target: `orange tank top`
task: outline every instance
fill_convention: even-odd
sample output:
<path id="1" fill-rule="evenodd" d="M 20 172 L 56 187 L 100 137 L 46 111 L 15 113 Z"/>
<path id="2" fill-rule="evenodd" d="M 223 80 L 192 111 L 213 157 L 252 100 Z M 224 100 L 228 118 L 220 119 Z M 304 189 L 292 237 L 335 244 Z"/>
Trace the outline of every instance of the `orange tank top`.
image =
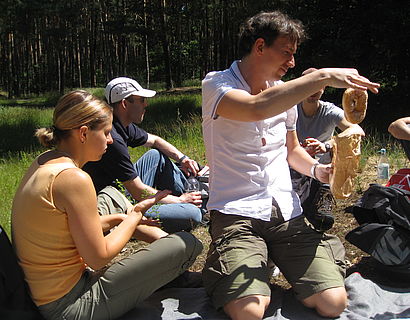
<path id="1" fill-rule="evenodd" d="M 56 176 L 65 169 L 75 168 L 75 164 L 67 163 L 49 164 L 39 165 L 37 158 L 25 174 L 14 197 L 12 209 L 12 229 L 13 245 L 29 286 L 33 300 L 38 306 L 54 301 L 68 293 L 80 279 L 86 267 L 78 251 L 70 233 L 68 225 L 67 214 L 57 209 L 54 204 L 51 189 Z"/>

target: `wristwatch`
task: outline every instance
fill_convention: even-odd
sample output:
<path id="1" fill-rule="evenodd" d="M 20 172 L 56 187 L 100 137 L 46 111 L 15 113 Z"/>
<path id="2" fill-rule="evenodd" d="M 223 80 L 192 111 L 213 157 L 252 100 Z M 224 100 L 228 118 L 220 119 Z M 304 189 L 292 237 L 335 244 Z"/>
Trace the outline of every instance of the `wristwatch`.
<path id="1" fill-rule="evenodd" d="M 181 164 L 184 159 L 185 159 L 189 157 L 186 155 L 181 156 L 178 160 L 178 163 Z"/>
<path id="2" fill-rule="evenodd" d="M 325 145 L 326 152 L 330 152 L 332 148 L 331 149 L 331 145 L 327 142 L 323 145 Z"/>

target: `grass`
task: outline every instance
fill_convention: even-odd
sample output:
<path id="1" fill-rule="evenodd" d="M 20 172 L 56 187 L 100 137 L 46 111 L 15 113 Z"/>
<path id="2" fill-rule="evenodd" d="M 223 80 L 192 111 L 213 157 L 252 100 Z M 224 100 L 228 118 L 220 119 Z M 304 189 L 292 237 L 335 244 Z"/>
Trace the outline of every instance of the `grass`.
<path id="1" fill-rule="evenodd" d="M 23 175 L 36 156 L 44 150 L 33 135 L 37 128 L 50 126 L 52 122 L 53 107 L 47 107 L 50 102 L 51 94 L 40 97 L 32 97 L 16 100 L 0 100 L 0 194 L 2 201 L 0 205 L 0 223 L 10 236 L 10 215 L 13 197 Z M 180 94 L 174 95 L 161 94 L 149 100 L 150 105 L 147 111 L 145 120 L 142 127 L 149 132 L 161 136 L 192 158 L 202 163 L 206 162 L 202 138 L 200 113 L 201 99 L 200 94 Z M 130 149 L 131 158 L 135 161 L 147 150 L 143 147 Z M 87 90 L 101 97 L 103 93 L 103 89 Z"/>
<path id="2" fill-rule="evenodd" d="M 10 215 L 12 203 L 12 200 L 21 178 L 31 163 L 34 156 L 29 153 L 22 152 L 10 158 L 6 160 L 1 158 L 0 162 L 0 193 L 2 201 L 0 203 L 0 223 L 7 232 L 9 236 L 11 235 L 10 230 Z"/>
<path id="3" fill-rule="evenodd" d="M 23 175 L 35 157 L 43 150 L 33 136 L 34 130 L 40 127 L 51 125 L 52 113 L 53 109 L 46 106 L 51 104 L 53 94 L 45 97 L 36 97 L 24 100 L 14 100 L 9 103 L 0 100 L 0 134 L 0 195 L 2 200 L 0 204 L 0 223 L 10 237 L 10 215 L 13 197 Z M 380 278 L 372 265 L 368 255 L 345 240 L 344 236 L 351 230 L 356 227 L 357 223 L 352 215 L 345 212 L 345 208 L 353 204 L 368 187 L 370 183 L 377 182 L 376 177 L 377 152 L 382 148 L 386 148 L 391 168 L 391 174 L 400 168 L 409 166 L 400 145 L 389 136 L 381 134 L 373 130 L 364 128 L 367 135 L 361 144 L 362 150 L 359 172 L 356 178 L 354 191 L 348 199 L 338 200 L 334 213 L 335 219 L 335 224 L 329 232 L 338 236 L 342 241 L 346 249 L 346 261 L 351 267 L 347 270 L 348 274 L 357 271 L 364 275 Z M 190 157 L 206 164 L 201 125 L 201 95 L 196 91 L 190 94 L 178 91 L 173 95 L 163 92 L 149 100 L 149 105 L 142 127 L 149 132 L 160 136 L 164 138 Z M 204 249 L 190 269 L 192 271 L 201 271 L 205 262 L 207 253 L 211 239 L 207 227 L 199 226 L 192 233 L 204 244 Z M 115 261 L 131 254 L 146 244 L 139 241 L 130 241 Z M 131 158 L 135 162 L 147 149 L 143 147 L 130 149 Z M 280 276 L 271 280 L 274 284 L 287 289 L 289 285 L 284 277 Z M 102 98 L 102 89 L 92 91 Z"/>
<path id="4" fill-rule="evenodd" d="M 49 105 L 54 105 L 58 98 L 54 92 L 43 96 L 28 97 L 18 100 L 12 100 L 0 99 L 0 194 L 2 201 L 0 205 L 0 223 L 10 235 L 10 215 L 13 196 L 24 173 L 35 157 L 44 150 L 38 143 L 33 135 L 36 128 L 52 125 L 52 115 L 53 109 Z M 175 94 L 169 94 L 162 92 L 149 100 L 149 106 L 143 123 L 141 127 L 153 134 L 159 135 L 174 145 L 187 155 L 201 163 L 206 163 L 204 147 L 202 138 L 201 119 L 201 94 L 196 92 L 190 93 L 179 92 Z M 356 179 L 356 188 L 358 192 L 363 191 L 367 188 L 369 181 L 368 175 L 375 177 L 375 170 L 369 169 L 368 162 L 377 158 L 377 151 L 383 147 L 387 149 L 391 167 L 391 173 L 400 168 L 408 166 L 400 146 L 388 136 L 366 129 L 367 135 L 362 142 L 362 152 L 360 168 L 362 172 Z M 147 150 L 143 147 L 130 149 L 131 158 L 135 161 Z M 100 97 L 103 97 L 103 89 L 86 89 Z"/>

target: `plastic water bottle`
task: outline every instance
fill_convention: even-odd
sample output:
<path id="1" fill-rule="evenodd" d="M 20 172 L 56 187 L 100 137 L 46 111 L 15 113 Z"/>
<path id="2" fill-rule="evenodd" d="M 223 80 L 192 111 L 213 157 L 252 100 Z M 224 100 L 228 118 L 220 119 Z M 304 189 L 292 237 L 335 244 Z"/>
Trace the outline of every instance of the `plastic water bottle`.
<path id="1" fill-rule="evenodd" d="M 184 185 L 185 191 L 185 192 L 189 193 L 191 192 L 195 192 L 199 191 L 200 187 L 199 182 L 194 176 L 190 176 L 187 180 Z"/>
<path id="2" fill-rule="evenodd" d="M 380 151 L 380 156 L 378 161 L 377 170 L 377 178 L 379 183 L 381 184 L 385 184 L 389 178 L 389 164 L 388 159 L 386 153 L 386 149 L 382 148 Z"/>

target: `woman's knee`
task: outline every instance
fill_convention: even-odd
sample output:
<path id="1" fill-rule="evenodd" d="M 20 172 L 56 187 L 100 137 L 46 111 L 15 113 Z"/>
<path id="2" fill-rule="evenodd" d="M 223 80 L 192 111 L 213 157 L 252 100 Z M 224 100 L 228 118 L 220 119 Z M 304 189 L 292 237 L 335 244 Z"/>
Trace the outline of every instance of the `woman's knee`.
<path id="1" fill-rule="evenodd" d="M 185 255 L 187 260 L 193 263 L 198 255 L 202 252 L 203 248 L 202 242 L 198 240 L 195 236 L 188 232 L 181 231 L 168 236 L 170 238 L 174 238 L 179 241 L 175 241 L 175 245 L 174 248 L 179 251 Z"/>

